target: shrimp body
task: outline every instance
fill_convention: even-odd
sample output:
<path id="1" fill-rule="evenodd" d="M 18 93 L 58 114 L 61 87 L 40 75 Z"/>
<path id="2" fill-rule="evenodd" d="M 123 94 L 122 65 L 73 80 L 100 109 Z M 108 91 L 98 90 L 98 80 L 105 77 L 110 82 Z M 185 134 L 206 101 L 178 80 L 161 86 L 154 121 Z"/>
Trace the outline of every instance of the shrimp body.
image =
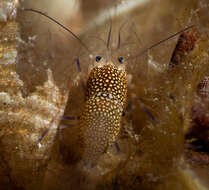
<path id="1" fill-rule="evenodd" d="M 127 95 L 127 85 L 126 74 L 125 70 L 120 70 L 115 66 L 111 63 L 110 63 L 101 67 L 94 67 L 90 73 L 87 83 L 87 89 L 85 99 L 85 104 L 83 112 L 81 116 L 80 125 L 80 141 L 82 145 L 83 150 L 82 155 L 82 159 L 87 163 L 95 163 L 102 154 L 103 154 L 110 144 L 112 144 L 115 140 L 120 130 L 120 123 L 122 115 L 122 112 L 125 106 Z"/>

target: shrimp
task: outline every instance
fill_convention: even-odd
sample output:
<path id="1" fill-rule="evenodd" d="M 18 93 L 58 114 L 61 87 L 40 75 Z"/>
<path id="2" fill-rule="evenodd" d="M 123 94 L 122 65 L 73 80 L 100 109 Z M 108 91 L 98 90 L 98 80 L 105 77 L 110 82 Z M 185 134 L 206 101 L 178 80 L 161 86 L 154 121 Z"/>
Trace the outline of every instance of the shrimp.
<path id="1" fill-rule="evenodd" d="M 100 56 L 96 56 L 94 66 L 91 70 L 87 82 L 87 86 L 85 92 L 85 102 L 82 114 L 79 122 L 78 131 L 79 131 L 76 138 L 76 146 L 75 148 L 78 155 L 80 161 L 85 165 L 90 165 L 91 167 L 95 165 L 102 154 L 104 154 L 107 149 L 116 139 L 119 133 L 121 124 L 122 114 L 126 106 L 127 96 L 127 75 L 126 71 L 123 57 L 117 57 L 119 64 L 111 60 L 111 55 L 105 59 Z M 85 43 L 68 28 L 63 25 L 51 17 L 39 11 L 32 9 L 24 9 L 24 11 L 31 11 L 42 15 L 46 17 L 54 22 L 70 33 L 88 52 L 91 52 Z M 193 27 L 192 25 L 172 35 L 165 39 L 160 41 L 146 49 L 141 52 L 133 57 L 134 58 L 138 57 L 145 53 L 149 50 L 166 41 L 172 38 Z M 111 35 L 112 27 L 112 23 L 108 34 L 107 45 L 107 49 L 109 48 L 109 44 Z M 119 31 L 118 40 L 118 48 L 120 45 L 120 33 Z"/>

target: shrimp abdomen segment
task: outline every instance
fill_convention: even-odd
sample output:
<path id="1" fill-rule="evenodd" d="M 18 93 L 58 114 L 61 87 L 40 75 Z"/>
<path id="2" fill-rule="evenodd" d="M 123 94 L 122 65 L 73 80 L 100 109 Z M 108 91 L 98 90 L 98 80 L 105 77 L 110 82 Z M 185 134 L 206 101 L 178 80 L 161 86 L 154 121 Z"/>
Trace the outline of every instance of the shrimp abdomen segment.
<path id="1" fill-rule="evenodd" d="M 99 157 L 99 156 L 103 154 L 108 146 L 114 141 L 117 136 L 119 132 L 120 128 L 121 112 L 122 114 L 121 108 L 117 106 L 117 105 L 113 100 L 106 98 L 102 99 L 99 97 L 95 97 L 90 99 L 86 102 L 85 110 L 86 109 L 82 117 L 81 125 L 83 136 L 84 150 L 83 155 L 83 159 L 88 162 L 96 162 L 96 161 Z"/>

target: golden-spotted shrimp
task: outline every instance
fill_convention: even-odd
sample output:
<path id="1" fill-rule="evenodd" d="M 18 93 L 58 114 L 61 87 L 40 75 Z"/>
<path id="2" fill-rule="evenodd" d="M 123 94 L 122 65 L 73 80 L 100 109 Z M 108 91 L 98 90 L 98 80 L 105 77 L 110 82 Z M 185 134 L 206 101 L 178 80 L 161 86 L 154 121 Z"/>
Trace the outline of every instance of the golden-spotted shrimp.
<path id="1" fill-rule="evenodd" d="M 77 136 L 76 150 L 79 156 L 82 163 L 92 166 L 97 162 L 99 158 L 106 150 L 116 139 L 118 135 L 120 130 L 122 114 L 126 106 L 127 96 L 127 76 L 123 57 L 117 57 L 117 63 L 111 60 L 111 56 L 107 56 L 107 58 L 103 58 L 97 55 L 95 57 L 95 63 L 88 77 L 85 95 L 85 104 L 80 118 L 79 125 L 79 133 Z M 89 49 L 72 31 L 56 21 L 56 20 L 41 12 L 33 9 L 23 9 L 26 11 L 30 11 L 35 12 L 44 16 L 48 18 L 69 32 L 75 38 L 82 44 L 87 51 L 91 52 Z M 157 43 L 146 49 L 134 57 L 139 56 L 156 46 L 165 41 L 177 35 L 190 28 L 191 26 L 181 31 L 176 33 L 168 38 Z M 112 25 L 109 31 L 107 42 L 107 46 L 108 48 L 111 35 Z M 120 46 L 120 32 L 118 38 L 118 46 Z M 79 61 L 77 58 L 77 62 L 79 65 Z M 150 116 L 146 109 L 145 111 Z M 151 120 L 153 117 L 151 114 Z"/>
<path id="2" fill-rule="evenodd" d="M 120 130 L 120 124 L 123 111 L 125 107 L 127 94 L 127 87 L 126 70 L 117 68 L 113 62 L 109 61 L 103 66 L 97 66 L 93 68 L 90 74 L 87 82 L 87 86 L 84 109 L 81 117 L 80 124 L 80 137 L 84 147 L 83 158 L 88 162 L 96 162 L 100 155 L 104 153 L 108 146 L 114 142 Z"/>

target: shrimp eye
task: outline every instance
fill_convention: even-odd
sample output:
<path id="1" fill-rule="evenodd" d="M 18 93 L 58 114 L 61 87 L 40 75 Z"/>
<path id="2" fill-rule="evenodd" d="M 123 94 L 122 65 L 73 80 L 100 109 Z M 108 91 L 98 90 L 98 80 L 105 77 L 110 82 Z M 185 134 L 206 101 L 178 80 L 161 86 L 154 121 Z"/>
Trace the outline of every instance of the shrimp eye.
<path id="1" fill-rule="evenodd" d="M 122 57 L 118 57 L 119 64 L 120 62 L 121 64 L 124 63 L 124 58 Z"/>
<path id="2" fill-rule="evenodd" d="M 100 61 L 102 57 L 100 56 L 96 56 L 96 60 L 95 58 L 96 62 L 99 62 Z"/>

